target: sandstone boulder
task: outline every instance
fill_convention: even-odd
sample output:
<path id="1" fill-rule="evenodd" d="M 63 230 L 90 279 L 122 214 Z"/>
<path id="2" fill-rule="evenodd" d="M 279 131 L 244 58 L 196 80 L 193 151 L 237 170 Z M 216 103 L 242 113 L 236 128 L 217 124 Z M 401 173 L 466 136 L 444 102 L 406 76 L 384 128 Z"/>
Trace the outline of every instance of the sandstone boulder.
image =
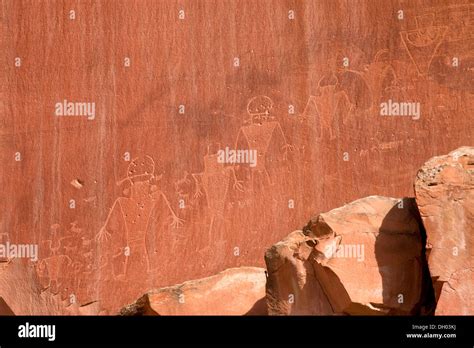
<path id="1" fill-rule="evenodd" d="M 294 231 L 284 239 L 271 247 L 266 253 L 265 257 L 268 273 L 268 277 L 266 287 L 266 297 L 269 315 L 332 315 L 334 312 L 327 298 L 314 274 L 312 263 L 310 257 L 312 254 L 315 243 L 314 239 L 308 237 L 301 231 Z"/>
<path id="2" fill-rule="evenodd" d="M 149 291 L 134 303 L 123 308 L 121 312 L 122 315 L 266 315 L 265 294 L 265 287 L 266 277 L 264 269 L 252 267 L 241 267 L 226 270 L 210 277 L 185 282 L 179 285 Z"/>
<path id="3" fill-rule="evenodd" d="M 431 285 L 426 266 L 423 235 L 414 199 L 399 199 L 377 196 L 370 196 L 356 201 L 318 216 L 311 221 L 305 230 L 309 237 L 316 240 L 313 255 L 313 265 L 315 274 L 336 313 L 359 315 L 418 314 L 431 305 L 425 301 L 432 298 L 429 295 Z"/>
<path id="4" fill-rule="evenodd" d="M 417 174 L 415 185 L 416 200 L 427 234 L 427 247 L 429 251 L 428 264 L 433 281 L 441 283 L 434 287 L 441 290 L 438 296 L 437 314 L 474 314 L 474 280 L 473 276 L 474 264 L 474 147 L 462 147 L 446 155 L 435 157 L 426 162 Z"/>

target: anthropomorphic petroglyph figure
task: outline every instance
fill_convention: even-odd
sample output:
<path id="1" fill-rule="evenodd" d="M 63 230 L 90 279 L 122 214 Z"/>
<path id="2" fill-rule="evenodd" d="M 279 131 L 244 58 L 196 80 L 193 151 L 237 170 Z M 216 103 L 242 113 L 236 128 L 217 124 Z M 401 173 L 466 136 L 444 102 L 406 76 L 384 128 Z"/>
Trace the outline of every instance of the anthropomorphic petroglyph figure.
<path id="1" fill-rule="evenodd" d="M 221 150 L 220 144 L 210 144 L 207 153 L 204 157 L 204 171 L 200 173 L 186 174 L 185 178 L 181 179 L 176 187 L 178 194 L 185 197 L 191 197 L 195 200 L 204 195 L 207 202 L 207 206 L 210 216 L 210 223 L 208 233 L 209 242 L 211 241 L 213 230 L 217 230 L 220 234 L 215 237 L 219 240 L 223 239 L 223 228 L 215 228 L 216 219 L 224 219 L 224 215 L 229 188 L 231 181 L 233 189 L 243 192 L 243 186 L 241 181 L 237 180 L 234 164 L 233 166 L 218 160 L 218 151 Z"/>
<path id="2" fill-rule="evenodd" d="M 130 182 L 130 196 L 116 198 L 103 226 L 96 237 L 100 245 L 101 258 L 100 265 L 111 271 L 114 277 L 127 278 L 132 275 L 143 279 L 143 272 L 151 271 L 150 255 L 158 227 L 157 223 L 160 223 L 171 216 L 171 226 L 177 228 L 184 222 L 174 212 L 165 194 L 154 185 L 154 181 L 160 180 L 162 175 L 155 177 L 155 164 L 151 156 L 143 156 L 132 160 L 128 168 L 126 181 Z"/>
<path id="3" fill-rule="evenodd" d="M 83 229 L 78 226 L 78 222 L 76 220 L 70 224 L 70 227 L 65 236 L 61 240 L 61 246 L 64 254 L 77 256 L 75 255 L 80 254 L 84 238 L 83 233 Z"/>
<path id="4" fill-rule="evenodd" d="M 63 243 L 64 237 L 60 236 L 60 224 L 55 224 L 51 226 L 51 237 L 43 242 L 44 249 L 43 256 L 38 262 L 36 266 L 36 270 L 39 279 L 44 289 L 49 289 L 51 293 L 55 294 L 59 293 L 67 282 L 67 277 L 70 276 L 68 269 L 73 262 L 69 256 L 64 254 L 64 247 Z"/>
<path id="5" fill-rule="evenodd" d="M 71 259 L 71 263 L 68 266 L 67 282 L 65 284 L 68 295 L 73 294 L 78 295 L 84 291 L 80 288 L 86 278 L 87 281 L 91 273 L 93 265 L 93 250 L 92 239 L 84 237 L 84 229 L 80 227 L 78 222 L 74 220 L 70 225 L 69 229 L 61 240 L 61 248 L 62 254 L 66 255 Z"/>
<path id="6" fill-rule="evenodd" d="M 284 133 L 279 122 L 275 120 L 271 113 L 273 106 L 273 102 L 268 96 L 258 96 L 251 99 L 247 105 L 247 116 L 245 117 L 244 124 L 240 129 L 237 136 L 235 150 L 243 150 L 256 151 L 257 160 L 254 166 L 246 164 L 240 164 L 239 167 L 244 168 L 250 172 L 250 179 L 252 188 L 255 188 L 256 181 L 259 180 L 268 185 L 273 185 L 269 172 L 269 165 L 275 165 L 288 159 L 288 153 L 294 149 L 286 140 Z"/>
<path id="7" fill-rule="evenodd" d="M 328 141 L 334 140 L 339 134 L 339 127 L 344 121 L 344 119 L 351 110 L 351 104 L 345 91 L 338 89 L 338 78 L 333 74 L 332 77 L 325 76 L 320 80 L 318 89 L 314 95 L 310 96 L 300 117 L 301 122 L 310 124 L 314 131 L 311 137 L 319 138 Z M 311 144 L 302 144 L 299 150 L 304 155 L 308 150 L 306 147 Z"/>
<path id="8" fill-rule="evenodd" d="M 345 93 L 350 104 L 351 109 L 368 110 L 372 106 L 373 102 L 373 98 L 368 84 L 365 79 L 364 74 L 360 71 L 352 69 L 345 69 L 338 73 L 337 76 L 338 82 L 335 89 L 336 92 L 343 92 Z"/>
<path id="9" fill-rule="evenodd" d="M 88 249 L 83 249 L 83 242 L 84 238 L 82 234 L 83 230 L 78 226 L 77 221 L 73 221 L 70 228 L 64 235 L 61 231 L 61 227 L 58 223 L 52 225 L 49 239 L 43 240 L 41 248 L 42 252 L 42 256 L 36 265 L 36 269 L 40 282 L 44 289 L 48 289 L 55 294 L 61 292 L 65 299 L 70 294 L 74 293 L 83 269 L 92 264 L 91 258 L 87 259 L 84 255 L 86 252 L 91 253 L 90 244 Z"/>
<path id="10" fill-rule="evenodd" d="M 407 75 L 402 78 L 400 72 L 407 70 L 407 63 L 399 60 L 393 60 L 388 49 L 381 49 L 376 54 L 372 62 L 368 65 L 366 70 L 363 75 L 366 79 L 369 86 L 373 102 L 371 111 L 377 115 L 380 111 L 380 104 L 386 102 L 390 99 L 399 101 L 400 100 L 411 100 L 408 91 L 410 88 L 414 88 L 409 82 L 410 79 Z"/>
<path id="11" fill-rule="evenodd" d="M 72 260 L 66 255 L 54 255 L 40 260 L 37 265 L 37 273 L 44 290 L 45 289 L 49 289 L 51 293 L 56 294 L 60 292 L 63 287 L 67 282 L 68 270 L 72 263 Z"/>
<path id="12" fill-rule="evenodd" d="M 431 63 L 446 35 L 448 28 L 447 26 L 439 26 L 435 25 L 435 18 L 434 13 L 425 14 L 416 16 L 416 21 L 417 29 L 412 30 L 402 31 L 400 33 L 403 44 L 408 54 L 420 75 L 426 75 L 430 68 Z"/>

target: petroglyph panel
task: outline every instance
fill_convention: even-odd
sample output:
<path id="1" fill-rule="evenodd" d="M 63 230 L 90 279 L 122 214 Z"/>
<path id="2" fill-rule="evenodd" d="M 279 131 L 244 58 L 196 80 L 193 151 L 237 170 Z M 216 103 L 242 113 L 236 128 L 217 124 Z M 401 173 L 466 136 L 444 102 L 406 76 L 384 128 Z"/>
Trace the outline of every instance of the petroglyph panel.
<path id="1" fill-rule="evenodd" d="M 232 266 L 264 266 L 264 251 L 291 231 L 303 228 L 309 217 L 367 195 L 410 196 L 416 170 L 430 157 L 474 142 L 474 77 L 474 7 L 469 1 L 353 1 L 331 0 L 300 1 L 206 0 L 162 1 L 29 1 L 0 0 L 2 31 L 1 35 L 0 144 L 2 198 L 0 202 L 0 243 L 25 243 L 39 246 L 38 261 L 27 260 L 36 270 L 42 288 L 71 303 L 86 304 L 98 301 L 101 314 L 113 314 L 151 288 L 158 288 L 212 275 Z"/>

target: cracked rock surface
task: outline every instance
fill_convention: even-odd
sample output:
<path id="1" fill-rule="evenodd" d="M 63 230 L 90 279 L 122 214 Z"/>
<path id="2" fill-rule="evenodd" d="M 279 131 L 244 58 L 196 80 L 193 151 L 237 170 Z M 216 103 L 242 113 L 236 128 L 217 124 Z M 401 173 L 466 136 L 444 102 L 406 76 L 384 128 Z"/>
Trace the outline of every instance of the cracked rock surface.
<path id="1" fill-rule="evenodd" d="M 416 200 L 427 234 L 428 264 L 437 292 L 438 301 L 436 310 L 436 314 L 443 315 L 455 314 L 474 315 L 474 309 L 474 225 L 474 147 L 461 147 L 447 155 L 435 157 L 426 162 L 418 172 L 415 183 Z"/>

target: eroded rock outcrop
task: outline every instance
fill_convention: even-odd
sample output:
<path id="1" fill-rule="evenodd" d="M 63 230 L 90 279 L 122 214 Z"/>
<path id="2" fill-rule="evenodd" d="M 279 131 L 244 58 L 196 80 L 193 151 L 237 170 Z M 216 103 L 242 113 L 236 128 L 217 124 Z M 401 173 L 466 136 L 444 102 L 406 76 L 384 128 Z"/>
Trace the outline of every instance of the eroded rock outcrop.
<path id="1" fill-rule="evenodd" d="M 269 276 L 267 291 L 269 314 L 339 314 L 362 315 L 400 315 L 419 314 L 429 311 L 433 304 L 432 290 L 424 252 L 424 233 L 414 199 L 399 199 L 377 196 L 370 196 L 317 216 L 306 227 L 304 232 L 294 232 L 281 242 L 273 246 L 266 254 Z M 292 307 L 286 299 L 289 293 L 295 294 L 295 302 Z"/>
<path id="2" fill-rule="evenodd" d="M 311 257 L 315 243 L 314 239 L 307 236 L 301 231 L 294 231 L 283 240 L 271 247 L 265 254 L 265 260 L 267 265 L 268 275 L 266 290 L 266 296 L 268 308 L 269 315 L 332 315 L 334 312 L 327 298 L 314 274 Z"/>
<path id="3" fill-rule="evenodd" d="M 444 156 L 434 157 L 424 164 L 417 174 L 415 185 L 416 200 L 427 234 L 427 246 L 429 253 L 428 263 L 433 280 L 438 283 L 435 288 L 439 289 L 436 314 L 474 314 L 474 223 L 474 147 L 462 147 Z"/>
<path id="4" fill-rule="evenodd" d="M 425 259 L 423 249 L 423 237 L 418 218 L 414 199 L 399 199 L 377 196 L 370 196 L 353 202 L 342 207 L 320 215 L 310 223 L 307 230 L 319 242 L 315 245 L 313 266 L 316 275 L 336 312 L 352 314 L 418 314 L 423 297 Z"/>
<path id="5" fill-rule="evenodd" d="M 252 267 L 241 267 L 228 269 L 210 277 L 185 282 L 179 285 L 149 291 L 134 303 L 122 309 L 121 315 L 266 315 L 267 311 L 265 301 L 265 287 L 266 277 L 264 269 Z"/>
<path id="6" fill-rule="evenodd" d="M 303 231 L 296 231 L 267 251 L 266 260 L 269 272 L 267 287 L 267 298 L 269 314 L 332 314 L 405 315 L 474 315 L 474 147 L 462 147 L 446 155 L 432 158 L 418 171 L 415 183 L 416 198 L 399 199 L 377 196 L 366 197 L 313 218 Z M 294 295 L 295 299 L 290 303 L 286 297 Z"/>

